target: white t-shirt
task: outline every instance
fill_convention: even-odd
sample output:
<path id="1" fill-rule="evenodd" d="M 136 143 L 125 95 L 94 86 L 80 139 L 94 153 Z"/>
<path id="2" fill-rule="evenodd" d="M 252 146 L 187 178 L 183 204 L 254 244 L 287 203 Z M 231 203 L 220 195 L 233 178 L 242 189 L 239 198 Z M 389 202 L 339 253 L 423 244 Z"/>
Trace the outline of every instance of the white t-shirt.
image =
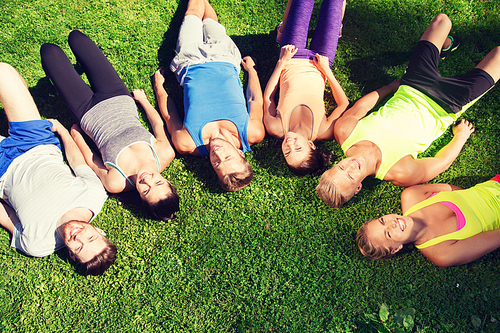
<path id="1" fill-rule="evenodd" d="M 20 221 L 14 228 L 11 246 L 16 248 L 31 256 L 40 257 L 46 256 L 65 246 L 57 231 L 57 223 L 63 215 L 73 208 L 82 207 L 90 209 L 95 217 L 99 212 L 107 197 L 106 192 L 100 180 L 88 165 L 80 165 L 76 167 L 73 173 L 68 165 L 64 164 L 61 150 L 54 145 L 40 145 L 28 151 L 14 160 L 0 180 L 0 195 L 15 211 Z"/>

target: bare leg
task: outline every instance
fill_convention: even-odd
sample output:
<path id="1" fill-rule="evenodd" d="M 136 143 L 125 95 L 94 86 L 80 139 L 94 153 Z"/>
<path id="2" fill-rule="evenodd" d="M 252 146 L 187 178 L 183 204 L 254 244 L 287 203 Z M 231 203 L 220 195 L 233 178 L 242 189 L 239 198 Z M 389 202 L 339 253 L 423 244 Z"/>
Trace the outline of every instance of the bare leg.
<path id="1" fill-rule="evenodd" d="M 185 15 L 185 16 L 190 15 L 194 15 L 201 19 L 202 21 L 205 11 L 205 1 L 207 0 L 189 0 L 187 9 Z"/>
<path id="2" fill-rule="evenodd" d="M 7 118 L 9 122 L 16 122 L 41 119 L 37 108 L 24 80 L 14 68 L 8 64 L 4 63 L 0 63 L 0 101 L 2 102 Z"/>
<path id="3" fill-rule="evenodd" d="M 475 67 L 478 68 L 482 69 L 485 71 L 490 75 L 491 75 L 496 84 L 500 77 L 500 46 L 499 46 L 494 49 L 488 53 L 488 55 Z"/>
<path id="4" fill-rule="evenodd" d="M 422 36 L 420 40 L 424 40 L 428 41 L 432 43 L 440 50 L 444 48 L 448 47 L 451 41 L 447 36 L 448 36 L 452 26 L 452 22 L 446 14 L 438 14 L 432 21 L 427 28 Z"/>
<path id="5" fill-rule="evenodd" d="M 203 18 L 203 20 L 207 18 L 213 19 L 216 22 L 218 22 L 217 14 L 211 5 L 207 0 L 205 0 L 205 10 Z"/>

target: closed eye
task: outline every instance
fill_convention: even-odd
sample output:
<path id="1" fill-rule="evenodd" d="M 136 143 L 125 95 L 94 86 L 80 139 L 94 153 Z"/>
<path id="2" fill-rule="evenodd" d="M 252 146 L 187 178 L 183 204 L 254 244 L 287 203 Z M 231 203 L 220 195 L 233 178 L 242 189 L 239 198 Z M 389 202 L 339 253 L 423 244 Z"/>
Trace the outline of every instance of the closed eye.
<path id="1" fill-rule="evenodd" d="M 164 183 L 164 181 L 160 180 L 158 180 L 158 182 L 157 180 L 155 184 L 158 186 L 165 184 Z"/>

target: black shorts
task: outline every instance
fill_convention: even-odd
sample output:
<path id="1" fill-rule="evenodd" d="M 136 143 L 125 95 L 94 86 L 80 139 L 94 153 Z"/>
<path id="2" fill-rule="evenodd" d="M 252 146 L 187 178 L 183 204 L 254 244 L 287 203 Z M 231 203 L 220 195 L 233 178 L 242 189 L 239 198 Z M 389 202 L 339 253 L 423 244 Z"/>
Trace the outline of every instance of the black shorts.
<path id="1" fill-rule="evenodd" d="M 425 41 L 419 41 L 413 53 L 405 75 L 401 78 L 401 84 L 410 86 L 424 93 L 435 101 L 446 111 L 452 113 L 457 113 L 461 111 L 464 106 L 474 101 L 480 97 L 492 87 L 495 83 L 492 77 L 485 71 L 479 68 L 475 68 L 464 74 L 449 78 L 441 76 L 438 69 L 438 65 L 440 58 L 440 53 L 436 46 L 430 42 Z"/>

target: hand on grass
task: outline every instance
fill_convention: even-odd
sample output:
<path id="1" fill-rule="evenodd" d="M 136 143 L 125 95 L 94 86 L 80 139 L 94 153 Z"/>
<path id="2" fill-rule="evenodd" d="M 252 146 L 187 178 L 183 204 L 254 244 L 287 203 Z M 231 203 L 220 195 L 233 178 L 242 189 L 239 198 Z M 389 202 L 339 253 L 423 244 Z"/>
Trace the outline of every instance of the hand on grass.
<path id="1" fill-rule="evenodd" d="M 248 72 L 251 70 L 256 70 L 256 64 L 255 59 L 250 56 L 245 56 L 241 61 L 241 63 L 244 69 Z"/>
<path id="2" fill-rule="evenodd" d="M 132 92 L 133 99 L 138 102 L 140 102 L 148 99 L 143 89 L 134 89 Z"/>
<path id="3" fill-rule="evenodd" d="M 453 132 L 454 136 L 458 138 L 462 138 L 464 141 L 468 141 L 467 140 L 474 131 L 475 130 L 472 123 L 464 119 L 462 119 L 459 123 L 455 123 L 453 126 Z"/>

